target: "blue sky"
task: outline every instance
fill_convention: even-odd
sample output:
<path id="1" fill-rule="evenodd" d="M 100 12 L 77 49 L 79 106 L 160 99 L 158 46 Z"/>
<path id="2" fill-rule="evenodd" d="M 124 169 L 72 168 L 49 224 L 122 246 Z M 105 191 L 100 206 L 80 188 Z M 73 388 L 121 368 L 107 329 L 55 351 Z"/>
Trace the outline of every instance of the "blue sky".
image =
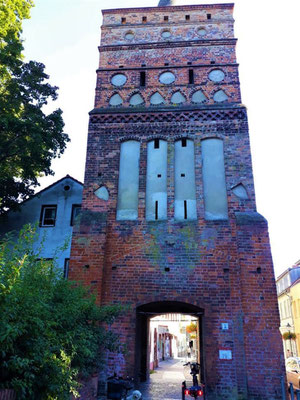
<path id="1" fill-rule="evenodd" d="M 235 34 L 238 39 L 237 51 L 243 103 L 247 106 L 250 130 L 250 136 L 258 211 L 268 219 L 276 276 L 300 258 L 300 248 L 298 228 L 300 224 L 300 136 L 298 119 L 300 91 L 299 66 L 297 62 L 299 47 L 298 17 L 295 0 L 285 0 L 284 4 L 278 0 L 236 0 L 235 5 Z M 52 162 L 55 176 L 40 179 L 42 188 L 68 174 L 83 182 L 88 121 L 88 113 L 93 107 L 96 78 L 95 71 L 98 65 L 98 46 L 100 41 L 101 9 L 156 6 L 159 0 L 110 0 L 109 2 L 101 0 L 35 0 L 36 4 L 30 20 L 25 21 L 23 33 L 26 58 L 42 62 L 46 65 L 46 71 L 50 76 L 50 82 L 59 87 L 59 98 L 53 106 L 62 108 L 64 113 L 65 128 L 72 140 L 61 159 Z M 206 0 L 201 3 L 225 3 L 228 1 L 212 1 Z M 182 4 L 191 4 L 194 0 L 182 0 Z"/>

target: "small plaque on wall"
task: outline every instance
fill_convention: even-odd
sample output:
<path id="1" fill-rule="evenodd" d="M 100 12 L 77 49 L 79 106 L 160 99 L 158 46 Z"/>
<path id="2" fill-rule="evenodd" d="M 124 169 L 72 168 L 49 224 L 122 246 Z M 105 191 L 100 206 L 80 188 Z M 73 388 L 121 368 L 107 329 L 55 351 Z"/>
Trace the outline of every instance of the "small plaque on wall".
<path id="1" fill-rule="evenodd" d="M 228 330 L 229 328 L 229 324 L 227 323 L 221 323 L 221 329 L 224 330 Z"/>
<path id="2" fill-rule="evenodd" d="M 232 358 L 232 352 L 231 350 L 223 349 L 221 350 L 219 350 L 219 359 L 231 360 Z"/>

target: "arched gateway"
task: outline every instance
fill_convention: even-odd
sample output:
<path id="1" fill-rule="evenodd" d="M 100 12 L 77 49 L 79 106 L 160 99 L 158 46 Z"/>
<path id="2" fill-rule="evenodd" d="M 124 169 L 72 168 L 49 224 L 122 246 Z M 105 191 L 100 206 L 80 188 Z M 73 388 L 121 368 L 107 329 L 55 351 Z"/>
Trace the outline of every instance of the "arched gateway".
<path id="1" fill-rule="evenodd" d="M 177 301 L 159 301 L 157 302 L 147 303 L 136 308 L 136 322 L 135 367 L 136 365 L 135 374 L 136 380 L 146 381 L 149 377 L 149 365 L 150 367 L 149 356 L 150 352 L 149 345 L 149 341 L 150 319 L 158 315 L 167 314 L 174 314 L 191 315 L 196 317 L 199 335 L 197 335 L 197 346 L 200 350 L 197 356 L 197 362 L 199 362 L 201 366 L 204 366 L 203 330 L 203 324 L 204 310 L 197 306 Z M 200 374 L 202 382 L 205 382 L 205 373 L 204 368 L 201 368 L 201 374 Z"/>
<path id="2" fill-rule="evenodd" d="M 256 210 L 246 110 L 241 101 L 233 24 L 233 4 L 195 5 L 174 6 L 172 2 L 161 1 L 161 7 L 104 10 L 95 104 L 90 116 L 85 180 L 80 224 L 74 228 L 69 275 L 71 279 L 80 280 L 92 287 L 100 304 L 119 302 L 130 305 L 130 310 L 118 320 L 117 330 L 128 351 L 124 359 L 116 355 L 115 361 L 128 374 L 147 380 L 147 324 L 151 315 L 174 312 L 196 315 L 199 320 L 202 375 L 205 380 L 208 399 L 280 399 L 280 378 L 284 373 L 275 283 L 266 221 Z"/>

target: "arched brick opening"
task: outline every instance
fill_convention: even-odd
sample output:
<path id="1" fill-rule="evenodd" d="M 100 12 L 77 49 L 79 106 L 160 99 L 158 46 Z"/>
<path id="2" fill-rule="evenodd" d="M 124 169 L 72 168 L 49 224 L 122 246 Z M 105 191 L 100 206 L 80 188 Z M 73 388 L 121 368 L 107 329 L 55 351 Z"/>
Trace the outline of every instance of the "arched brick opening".
<path id="1" fill-rule="evenodd" d="M 198 361 L 201 365 L 201 369 L 200 376 L 201 382 L 205 382 L 204 358 L 205 356 L 204 352 L 203 335 L 204 309 L 189 303 L 174 301 L 157 301 L 138 306 L 136 309 L 136 336 L 135 367 L 135 379 L 142 382 L 149 379 L 149 346 L 148 341 L 150 325 L 150 318 L 163 314 L 170 314 L 174 313 L 191 315 L 197 317 L 199 330 L 198 341 L 198 348 L 200 349 Z"/>

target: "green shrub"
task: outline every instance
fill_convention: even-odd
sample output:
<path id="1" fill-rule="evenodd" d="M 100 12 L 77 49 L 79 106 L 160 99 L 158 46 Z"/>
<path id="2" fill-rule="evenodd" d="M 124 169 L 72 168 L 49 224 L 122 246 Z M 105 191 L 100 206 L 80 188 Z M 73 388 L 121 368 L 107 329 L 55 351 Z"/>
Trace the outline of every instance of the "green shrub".
<path id="1" fill-rule="evenodd" d="M 108 328 L 123 309 L 120 305 L 96 306 L 94 298 L 87 289 L 73 282 L 66 280 L 53 264 L 41 259 L 37 261 L 37 255 L 32 253 L 32 245 L 34 238 L 34 229 L 27 225 L 22 231 L 16 243 L 8 236 L 0 244 L 0 388 L 12 388 L 16 390 L 18 399 L 36 399 L 59 400 L 70 399 L 70 393 L 77 396 L 79 371 L 82 378 L 100 369 L 105 349 L 118 350 L 119 345 L 117 336 Z"/>

